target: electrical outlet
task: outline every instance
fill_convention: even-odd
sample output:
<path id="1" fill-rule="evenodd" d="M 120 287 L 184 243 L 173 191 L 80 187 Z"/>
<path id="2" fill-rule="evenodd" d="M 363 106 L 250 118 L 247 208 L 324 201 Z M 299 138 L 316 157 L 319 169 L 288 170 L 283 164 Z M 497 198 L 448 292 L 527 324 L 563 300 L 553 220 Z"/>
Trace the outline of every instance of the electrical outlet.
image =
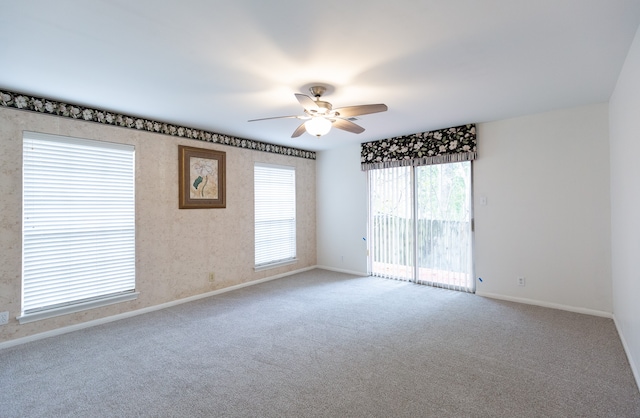
<path id="1" fill-rule="evenodd" d="M 0 312 L 0 325 L 3 325 L 8 324 L 9 316 L 9 312 L 7 311 L 3 312 Z"/>
<path id="2" fill-rule="evenodd" d="M 215 274 L 214 272 L 210 272 L 209 275 L 209 282 L 214 282 L 215 280 Z"/>
<path id="3" fill-rule="evenodd" d="M 517 279 L 518 286 L 523 286 L 523 288 L 526 284 L 526 282 L 525 277 L 519 276 Z"/>

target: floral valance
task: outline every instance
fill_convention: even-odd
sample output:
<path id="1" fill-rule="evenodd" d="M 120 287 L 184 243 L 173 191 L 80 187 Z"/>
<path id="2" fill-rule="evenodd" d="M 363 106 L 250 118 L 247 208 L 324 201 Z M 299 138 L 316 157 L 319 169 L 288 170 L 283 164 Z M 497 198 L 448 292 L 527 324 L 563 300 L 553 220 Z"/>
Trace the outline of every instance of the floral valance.
<path id="1" fill-rule="evenodd" d="M 475 124 L 469 124 L 455 127 L 380 140 L 361 144 L 361 170 L 365 170 L 403 166 L 413 166 L 437 164 L 451 162 L 474 160 L 477 156 L 477 145 Z"/>
<path id="2" fill-rule="evenodd" d="M 239 138 L 198 129 L 141 118 L 110 111 L 101 110 L 23 94 L 0 90 L 0 106 L 46 114 L 109 125 L 175 136 L 249 149 L 309 159 L 316 159 L 316 153 L 291 147 L 281 146 L 248 139 Z"/>

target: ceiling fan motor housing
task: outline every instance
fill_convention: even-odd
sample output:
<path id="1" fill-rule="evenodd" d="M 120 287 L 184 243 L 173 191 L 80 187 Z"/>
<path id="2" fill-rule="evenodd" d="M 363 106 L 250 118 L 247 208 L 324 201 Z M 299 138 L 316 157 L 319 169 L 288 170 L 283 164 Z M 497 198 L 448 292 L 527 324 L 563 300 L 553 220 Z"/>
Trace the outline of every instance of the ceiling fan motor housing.
<path id="1" fill-rule="evenodd" d="M 320 97 L 327 91 L 326 87 L 322 86 L 313 86 L 308 89 L 315 98 L 315 103 L 319 109 L 310 109 L 310 112 L 314 114 L 327 115 L 332 109 L 332 105 L 328 102 L 320 100 Z"/>
<path id="2" fill-rule="evenodd" d="M 328 114 L 332 109 L 332 105 L 328 102 L 317 100 L 315 102 L 319 109 L 317 110 L 312 110 L 312 112 L 320 114 Z"/>

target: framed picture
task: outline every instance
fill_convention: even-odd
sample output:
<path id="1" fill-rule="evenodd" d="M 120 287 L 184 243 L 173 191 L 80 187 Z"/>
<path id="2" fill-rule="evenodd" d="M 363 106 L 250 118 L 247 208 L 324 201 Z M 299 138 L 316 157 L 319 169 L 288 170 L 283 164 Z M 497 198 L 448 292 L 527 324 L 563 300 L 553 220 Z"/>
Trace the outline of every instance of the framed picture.
<path id="1" fill-rule="evenodd" d="M 226 156 L 226 152 L 183 146 L 179 146 L 179 209 L 215 208 L 226 208 L 226 203 Z"/>

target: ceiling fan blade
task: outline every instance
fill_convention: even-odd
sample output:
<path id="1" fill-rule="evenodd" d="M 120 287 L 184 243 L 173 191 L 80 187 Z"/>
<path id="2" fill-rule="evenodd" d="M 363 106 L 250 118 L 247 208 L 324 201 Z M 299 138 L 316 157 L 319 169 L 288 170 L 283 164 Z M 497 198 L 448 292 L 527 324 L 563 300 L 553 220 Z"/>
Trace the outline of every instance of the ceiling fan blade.
<path id="1" fill-rule="evenodd" d="M 265 120 L 277 119 L 286 118 L 305 118 L 302 116 L 295 116 L 291 115 L 293 116 L 284 116 L 274 117 L 262 118 L 250 120 L 248 122 L 260 121 Z"/>
<path id="2" fill-rule="evenodd" d="M 305 126 L 306 121 L 299 125 L 293 133 L 291 137 L 291 138 L 295 138 L 300 136 L 306 131 Z"/>
<path id="3" fill-rule="evenodd" d="M 296 93 L 295 95 L 297 99 L 304 109 L 309 112 L 315 113 L 320 111 L 320 109 L 317 105 L 313 99 L 306 95 Z"/>
<path id="4" fill-rule="evenodd" d="M 388 107 L 384 104 L 371 104 L 369 105 L 365 105 L 351 106 L 334 109 L 335 112 L 341 117 L 351 117 L 356 116 L 387 111 Z"/>
<path id="5" fill-rule="evenodd" d="M 364 128 L 350 121 L 340 118 L 336 118 L 332 123 L 333 127 L 353 133 L 358 134 L 364 132 Z"/>

